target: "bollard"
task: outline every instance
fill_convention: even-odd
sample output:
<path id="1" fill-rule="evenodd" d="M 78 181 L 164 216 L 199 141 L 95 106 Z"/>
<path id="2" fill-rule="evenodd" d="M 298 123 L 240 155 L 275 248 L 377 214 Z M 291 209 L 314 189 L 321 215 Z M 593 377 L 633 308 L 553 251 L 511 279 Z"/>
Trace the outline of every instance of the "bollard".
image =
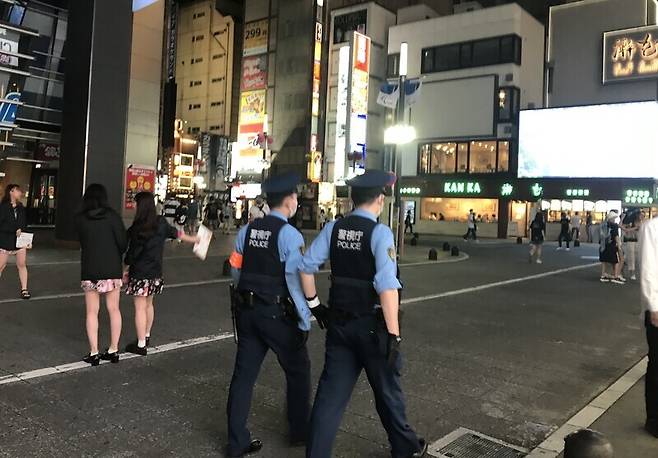
<path id="1" fill-rule="evenodd" d="M 442 246 L 443 251 L 447 252 L 450 251 L 451 248 L 449 243 L 448 242 L 444 242 Z"/>
<path id="2" fill-rule="evenodd" d="M 517 236 L 516 243 L 519 244 L 523 244 L 523 238 L 519 236 L 518 238 Z"/>
<path id="3" fill-rule="evenodd" d="M 432 261 L 434 261 L 438 260 L 438 254 L 436 249 L 432 248 L 429 251 L 428 255 L 428 259 Z"/>
<path id="4" fill-rule="evenodd" d="M 223 264 L 222 273 L 223 276 L 227 277 L 231 275 L 231 268 L 230 263 L 228 257 L 224 262 Z"/>
<path id="5" fill-rule="evenodd" d="M 588 429 L 582 429 L 566 436 L 564 440 L 565 444 L 564 453 L 564 458 L 613 458 L 614 455 L 612 446 L 609 440 L 602 434 L 596 431 Z"/>
<path id="6" fill-rule="evenodd" d="M 457 246 L 453 246 L 450 251 L 451 252 L 451 256 L 459 256 L 459 248 Z"/>

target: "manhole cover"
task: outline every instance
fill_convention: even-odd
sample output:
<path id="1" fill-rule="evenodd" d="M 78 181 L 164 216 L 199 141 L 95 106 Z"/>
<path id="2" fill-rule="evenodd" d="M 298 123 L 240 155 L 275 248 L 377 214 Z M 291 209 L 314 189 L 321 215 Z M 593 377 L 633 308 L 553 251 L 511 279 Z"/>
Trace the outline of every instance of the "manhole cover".
<path id="1" fill-rule="evenodd" d="M 460 428 L 442 439 L 433 444 L 431 452 L 436 456 L 443 458 L 523 458 L 527 456 L 527 452 L 521 449 L 511 446 L 500 441 L 479 433 L 464 428 Z"/>

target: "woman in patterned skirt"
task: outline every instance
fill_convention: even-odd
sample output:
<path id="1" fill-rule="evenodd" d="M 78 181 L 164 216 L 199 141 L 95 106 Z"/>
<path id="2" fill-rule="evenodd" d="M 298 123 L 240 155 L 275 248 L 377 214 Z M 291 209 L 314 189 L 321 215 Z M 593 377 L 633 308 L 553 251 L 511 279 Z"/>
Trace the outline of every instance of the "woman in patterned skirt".
<path id="1" fill-rule="evenodd" d="M 101 184 L 90 184 L 83 197 L 83 209 L 76 217 L 75 223 L 81 247 L 81 286 L 85 293 L 86 313 L 86 329 L 90 348 L 90 352 L 83 360 L 94 366 L 98 365 L 102 359 L 117 363 L 119 359 L 118 347 L 122 324 L 122 320 L 119 306 L 122 281 L 122 258 L 127 246 L 126 232 L 121 217 L 109 207 L 106 189 Z M 109 347 L 102 355 L 98 352 L 98 317 L 101 295 L 105 296 L 106 304 L 110 320 L 111 340 Z"/>
<path id="2" fill-rule="evenodd" d="M 128 286 L 126 293 L 134 297 L 135 311 L 135 321 L 137 340 L 126 347 L 126 351 L 145 356 L 147 352 L 147 347 L 150 342 L 150 334 L 154 319 L 154 296 L 162 292 L 164 285 L 162 270 L 164 244 L 167 239 L 176 239 L 190 243 L 197 243 L 200 238 L 187 235 L 182 230 L 178 230 L 168 224 L 165 218 L 157 215 L 155 205 L 154 194 L 146 192 L 141 192 L 135 197 L 136 203 L 136 212 L 133 224 L 128 231 L 129 246 L 125 259 L 125 264 L 129 266 L 128 275 Z"/>

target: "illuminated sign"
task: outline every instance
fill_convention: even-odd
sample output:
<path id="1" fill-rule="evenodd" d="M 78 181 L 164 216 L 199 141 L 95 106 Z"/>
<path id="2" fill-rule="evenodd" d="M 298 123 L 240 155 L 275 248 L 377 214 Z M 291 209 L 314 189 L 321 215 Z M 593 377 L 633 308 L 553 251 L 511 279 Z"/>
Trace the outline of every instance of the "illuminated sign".
<path id="1" fill-rule="evenodd" d="M 649 190 L 627 189 L 624 194 L 624 202 L 628 204 L 652 204 L 654 200 Z"/>
<path id="2" fill-rule="evenodd" d="M 509 196 L 513 194 L 514 189 L 513 185 L 509 183 L 506 183 L 501 186 L 501 196 Z"/>
<path id="3" fill-rule="evenodd" d="M 360 153 L 360 160 L 365 165 L 367 128 L 368 100 L 368 91 L 370 58 L 371 42 L 370 38 L 364 35 L 354 32 L 352 46 L 352 64 L 350 85 L 351 89 L 349 102 L 350 108 L 350 123 L 348 127 L 349 139 L 350 153 Z"/>
<path id="4" fill-rule="evenodd" d="M 349 70 L 350 50 L 349 46 L 343 46 L 339 51 L 337 95 L 337 109 L 336 120 L 334 172 L 334 182 L 341 181 L 344 177 L 345 171 L 346 149 L 347 120 L 348 102 L 348 90 Z"/>
<path id="5" fill-rule="evenodd" d="M 640 27 L 610 32 L 606 32 L 603 37 L 603 48 L 604 52 L 603 65 L 603 83 L 653 78 L 658 78 L 658 26 Z"/>
<path id="6" fill-rule="evenodd" d="M 543 186 L 538 183 L 534 183 L 531 187 L 531 192 L 534 197 L 540 197 L 543 193 Z"/>
<path id="7" fill-rule="evenodd" d="M 248 56 L 266 53 L 268 49 L 268 37 L 269 23 L 268 19 L 260 20 L 246 23 L 244 27 L 244 35 L 243 56 Z"/>
<path id="8" fill-rule="evenodd" d="M 417 187 L 406 187 L 400 189 L 400 193 L 406 195 L 418 195 L 421 193 L 421 189 Z"/>
<path id="9" fill-rule="evenodd" d="M 321 67 L 323 32 L 322 23 L 316 22 L 315 26 L 314 45 L 314 55 L 312 79 L 312 101 L 310 134 L 310 153 L 307 174 L 308 179 L 314 182 L 319 182 L 322 177 L 322 153 L 317 151 L 317 142 L 320 106 Z"/>
<path id="10" fill-rule="evenodd" d="M 478 194 L 482 193 L 480 184 L 477 182 L 444 182 L 444 193 L 449 194 Z"/>
<path id="11" fill-rule="evenodd" d="M 565 194 L 569 197 L 589 197 L 590 193 L 590 189 L 566 189 Z"/>

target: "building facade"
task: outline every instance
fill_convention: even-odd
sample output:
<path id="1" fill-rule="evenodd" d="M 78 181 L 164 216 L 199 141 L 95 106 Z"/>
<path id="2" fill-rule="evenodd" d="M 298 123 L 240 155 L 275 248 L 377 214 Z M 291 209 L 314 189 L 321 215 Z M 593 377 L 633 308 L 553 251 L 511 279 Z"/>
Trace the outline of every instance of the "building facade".
<path id="1" fill-rule="evenodd" d="M 544 27 L 517 4 L 509 4 L 394 26 L 390 29 L 388 43 L 389 77 L 396 77 L 401 42 L 408 42 L 408 78 L 420 77 L 422 81 L 420 96 L 409 108 L 409 122 L 416 130 L 418 139 L 397 149 L 402 171 L 400 183 L 404 212 L 410 211 L 419 232 L 454 234 L 463 234 L 468 211 L 473 209 L 483 220 L 478 229 L 482 236 L 504 237 L 523 233 L 530 209 L 520 188 L 527 186 L 517 182 L 518 114 L 521 108 L 542 107 L 543 96 Z"/>

